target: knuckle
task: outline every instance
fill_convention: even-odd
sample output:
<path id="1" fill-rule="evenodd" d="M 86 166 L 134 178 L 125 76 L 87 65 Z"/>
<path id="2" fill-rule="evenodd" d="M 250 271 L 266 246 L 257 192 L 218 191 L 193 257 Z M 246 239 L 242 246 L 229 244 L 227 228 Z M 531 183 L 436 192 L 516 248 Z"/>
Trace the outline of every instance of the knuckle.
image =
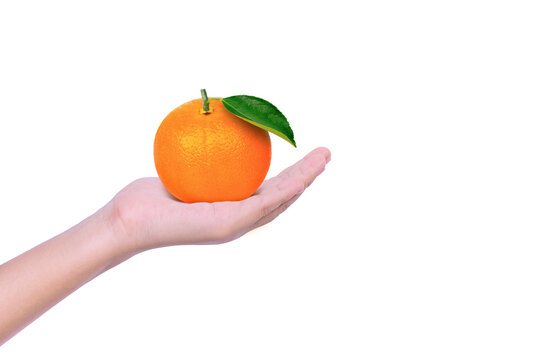
<path id="1" fill-rule="evenodd" d="M 262 218 L 266 216 L 271 210 L 271 206 L 265 202 L 263 198 L 259 198 L 257 205 L 258 213 L 258 218 Z"/>
<path id="2" fill-rule="evenodd" d="M 310 185 L 305 182 L 305 181 L 301 179 L 297 179 L 294 183 L 295 194 L 303 191 L 308 186 Z"/>

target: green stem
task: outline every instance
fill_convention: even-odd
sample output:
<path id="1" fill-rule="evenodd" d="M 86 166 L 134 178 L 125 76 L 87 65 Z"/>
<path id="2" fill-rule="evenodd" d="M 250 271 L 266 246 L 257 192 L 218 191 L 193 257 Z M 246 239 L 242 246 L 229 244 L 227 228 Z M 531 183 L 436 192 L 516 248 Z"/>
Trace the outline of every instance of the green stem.
<path id="1" fill-rule="evenodd" d="M 210 109 L 209 104 L 209 100 L 205 89 L 201 89 L 201 93 L 203 102 L 203 111 L 208 112 Z"/>

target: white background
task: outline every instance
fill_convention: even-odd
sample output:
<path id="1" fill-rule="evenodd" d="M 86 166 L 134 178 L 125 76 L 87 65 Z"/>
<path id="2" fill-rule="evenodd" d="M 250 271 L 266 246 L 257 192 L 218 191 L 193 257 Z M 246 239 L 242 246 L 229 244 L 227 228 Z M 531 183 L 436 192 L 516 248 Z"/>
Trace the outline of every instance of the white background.
<path id="1" fill-rule="evenodd" d="M 288 116 L 298 144 L 297 150 L 274 135 L 271 177 L 319 145 L 330 147 L 333 159 L 321 176 L 288 211 L 271 224 L 227 245 L 165 248 L 138 255 L 84 286 L 1 347 L 0 359 L 141 359 L 536 359 L 540 357 L 540 169 L 540 87 L 539 12 L 534 1 L 287 1 L 237 1 L 143 2 L 3 1 L 0 6 L 0 263 L 65 230 L 100 208 L 121 188 L 138 177 L 155 176 L 152 153 L 153 136 L 163 117 L 175 107 L 198 96 L 203 86 L 211 96 L 250 94 L 270 100 Z"/>

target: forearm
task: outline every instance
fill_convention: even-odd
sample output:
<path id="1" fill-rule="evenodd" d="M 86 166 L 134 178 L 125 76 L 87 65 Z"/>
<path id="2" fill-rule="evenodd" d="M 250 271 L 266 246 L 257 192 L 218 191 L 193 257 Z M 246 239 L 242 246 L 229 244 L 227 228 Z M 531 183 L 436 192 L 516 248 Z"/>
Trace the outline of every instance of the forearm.
<path id="1" fill-rule="evenodd" d="M 65 232 L 43 243 L 0 266 L 0 345 L 6 341 L 50 308 L 84 284 L 100 274 L 131 256 L 123 248 L 105 207 Z"/>

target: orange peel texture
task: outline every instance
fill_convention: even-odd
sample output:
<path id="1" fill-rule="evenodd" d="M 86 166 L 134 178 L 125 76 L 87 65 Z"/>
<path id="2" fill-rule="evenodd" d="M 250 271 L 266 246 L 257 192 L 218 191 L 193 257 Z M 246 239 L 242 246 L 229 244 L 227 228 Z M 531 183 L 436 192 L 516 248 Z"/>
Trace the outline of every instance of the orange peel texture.
<path id="1" fill-rule="evenodd" d="M 263 182 L 270 167 L 271 155 L 271 142 L 268 132 L 241 119 L 226 110 L 221 101 L 211 101 L 212 112 L 208 113 L 201 112 L 203 104 L 201 99 L 196 99 L 174 109 L 163 121 L 157 131 L 154 143 L 154 160 L 158 175 L 166 189 L 179 200 L 189 203 L 198 202 L 234 201 L 245 199 L 252 195 Z"/>

